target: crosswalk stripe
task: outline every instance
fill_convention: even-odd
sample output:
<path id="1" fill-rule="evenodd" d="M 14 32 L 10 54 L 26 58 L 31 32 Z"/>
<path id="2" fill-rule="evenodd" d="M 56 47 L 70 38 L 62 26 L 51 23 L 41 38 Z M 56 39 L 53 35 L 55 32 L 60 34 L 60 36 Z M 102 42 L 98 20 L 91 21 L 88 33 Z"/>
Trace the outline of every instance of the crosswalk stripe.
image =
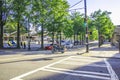
<path id="1" fill-rule="evenodd" d="M 91 64 L 88 65 L 80 63 L 81 62 L 77 63 L 79 62 L 73 62 L 75 63 L 71 62 L 70 62 L 64 61 L 66 62 L 62 62 L 59 64 L 64 64 L 73 65 L 77 65 L 82 66 L 80 65 L 86 66 L 99 67 L 105 67 L 105 68 L 107 67 L 103 65 Z"/>
<path id="2" fill-rule="evenodd" d="M 111 80 L 119 80 L 118 76 L 117 75 L 112 68 L 109 62 L 105 59 L 104 60 L 107 66 L 107 68 L 110 74 L 111 78 Z"/>
<path id="3" fill-rule="evenodd" d="M 109 77 L 111 75 L 104 73 L 95 72 L 85 71 L 76 70 L 68 69 L 59 68 L 51 67 L 47 67 L 47 69 L 52 69 L 56 70 L 67 71 L 79 73 L 88 74 L 99 75 L 104 76 L 108 76 Z"/>
<path id="4" fill-rule="evenodd" d="M 85 59 L 98 60 L 105 60 L 100 58 L 95 57 L 85 56 L 73 56 L 70 58 L 81 59 Z"/>
<path id="5" fill-rule="evenodd" d="M 110 80 L 110 78 L 109 77 L 97 76 L 93 75 L 81 74 L 75 73 L 65 72 L 57 70 L 48 69 L 44 68 L 43 71 L 47 71 L 59 73 L 70 75 L 77 76 L 81 76 L 85 77 L 94 78 L 101 79 Z"/>
<path id="6" fill-rule="evenodd" d="M 94 63 L 99 61 L 95 61 L 90 59 L 80 59 L 82 58 L 78 59 L 71 58 L 70 60 L 76 61 L 80 61 L 89 62 L 93 62 Z"/>

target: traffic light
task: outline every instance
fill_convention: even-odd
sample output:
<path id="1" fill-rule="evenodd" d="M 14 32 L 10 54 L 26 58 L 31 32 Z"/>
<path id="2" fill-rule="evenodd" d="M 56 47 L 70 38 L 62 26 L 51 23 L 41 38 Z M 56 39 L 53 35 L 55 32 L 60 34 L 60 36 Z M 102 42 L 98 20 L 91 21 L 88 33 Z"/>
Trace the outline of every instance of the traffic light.
<path id="1" fill-rule="evenodd" d="M 92 32 L 89 32 L 90 35 L 92 35 Z"/>

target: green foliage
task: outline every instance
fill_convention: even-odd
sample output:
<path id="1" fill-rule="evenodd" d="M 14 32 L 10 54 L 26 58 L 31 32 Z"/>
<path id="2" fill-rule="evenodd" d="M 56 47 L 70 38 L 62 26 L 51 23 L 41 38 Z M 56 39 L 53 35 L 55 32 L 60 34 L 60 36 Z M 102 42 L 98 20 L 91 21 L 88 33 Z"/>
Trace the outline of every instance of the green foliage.
<path id="1" fill-rule="evenodd" d="M 34 24 L 35 27 L 41 27 L 42 23 L 43 25 L 42 27 L 46 29 L 48 33 L 54 32 L 55 33 L 61 32 L 67 37 L 71 37 L 75 34 L 83 34 L 85 33 L 84 20 L 84 15 L 78 12 L 75 12 L 71 14 L 67 11 L 69 9 L 69 5 L 67 1 L 68 0 L 6 0 L 6 7 L 8 8 L 4 8 L 4 12 L 5 10 L 7 14 L 7 18 L 5 26 L 6 30 L 6 32 L 10 33 L 16 30 L 17 28 L 17 23 L 21 24 L 20 25 L 20 28 L 22 33 L 26 33 L 26 29 L 24 28 L 28 27 L 27 22 L 32 24 Z M 87 18 L 87 25 L 89 29 L 93 34 L 89 36 L 91 40 L 96 40 L 98 37 L 98 33 L 97 31 L 99 30 L 101 34 L 105 36 L 107 39 L 110 38 L 111 38 L 113 30 L 114 30 L 114 26 L 111 20 L 107 11 L 103 11 L 99 10 L 91 14 L 91 16 Z M 42 32 L 37 32 L 40 33 Z M 29 18 L 29 22 L 28 21 Z"/>
<path id="2" fill-rule="evenodd" d="M 97 30 L 94 28 L 91 35 L 89 33 L 89 39 L 92 40 L 98 40 L 98 30 Z"/>
<path id="3" fill-rule="evenodd" d="M 63 31 L 64 34 L 66 38 L 68 38 L 72 37 L 73 33 L 74 35 L 73 25 L 73 21 L 69 19 L 71 18 L 68 18 L 66 26 Z"/>
<path id="4" fill-rule="evenodd" d="M 100 32 L 100 35 L 106 36 L 104 37 L 107 39 L 111 38 L 112 34 L 113 31 L 115 26 L 113 24 L 109 16 L 109 12 L 105 11 L 101 12 L 103 11 L 100 10 L 96 11 L 95 12 L 91 14 L 91 17 L 93 21 L 95 26 L 96 26 L 96 30 L 97 28 Z"/>
<path id="5" fill-rule="evenodd" d="M 85 33 L 84 20 L 83 15 L 78 12 L 74 12 L 73 14 L 72 12 L 71 18 L 73 22 L 73 29 L 75 34 L 80 33 Z"/>

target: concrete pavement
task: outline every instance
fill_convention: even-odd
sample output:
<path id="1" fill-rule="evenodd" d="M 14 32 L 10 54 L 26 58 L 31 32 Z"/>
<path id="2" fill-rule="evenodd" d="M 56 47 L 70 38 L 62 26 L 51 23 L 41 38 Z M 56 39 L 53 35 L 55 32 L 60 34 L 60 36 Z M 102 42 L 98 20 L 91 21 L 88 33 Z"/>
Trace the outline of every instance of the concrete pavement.
<path id="1" fill-rule="evenodd" d="M 104 43 L 106 44 L 103 44 L 99 49 L 98 46 L 94 46 L 89 48 L 90 49 L 88 54 L 87 52 L 86 54 L 85 49 L 86 51 L 85 46 L 81 48 L 75 49 L 77 50 L 73 49 L 70 49 L 68 50 L 64 53 L 61 55 L 70 55 L 78 53 L 77 54 L 85 53 L 81 55 L 90 56 L 105 57 L 107 57 L 120 58 L 120 54 L 117 48 L 113 46 L 112 46 L 108 43 Z M 3 49 L 1 50 L 0 51 L 0 55 L 4 56 L 7 55 L 18 55 L 21 54 L 19 55 L 23 54 L 21 55 L 25 54 L 23 55 L 27 54 L 25 55 L 29 54 L 27 55 L 33 54 L 31 55 L 37 54 L 42 55 L 46 54 L 51 55 L 56 55 L 56 53 L 54 54 L 49 50 L 32 50 L 28 51 L 27 49 Z M 57 55 L 57 56 L 62 54 L 60 53 L 58 54 Z"/>
<path id="2" fill-rule="evenodd" d="M 114 47 L 116 46 L 111 46 L 110 43 L 106 42 L 108 43 L 103 44 L 100 48 L 96 47 L 91 47 L 90 50 L 90 56 L 94 56 L 103 57 L 107 57 L 110 58 L 108 57 L 115 58 L 120 58 L 120 54 L 118 48 Z"/>

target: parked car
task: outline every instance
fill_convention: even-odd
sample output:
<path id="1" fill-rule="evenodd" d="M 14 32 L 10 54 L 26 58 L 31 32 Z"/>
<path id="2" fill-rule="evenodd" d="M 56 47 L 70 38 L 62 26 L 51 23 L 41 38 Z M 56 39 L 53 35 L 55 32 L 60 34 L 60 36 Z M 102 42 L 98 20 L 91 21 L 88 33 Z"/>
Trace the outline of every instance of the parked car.
<path id="1" fill-rule="evenodd" d="M 75 45 L 80 44 L 80 41 L 74 41 L 74 43 Z"/>
<path id="2" fill-rule="evenodd" d="M 66 48 L 72 48 L 73 46 L 73 44 L 69 42 L 68 41 L 65 45 Z"/>
<path id="3" fill-rule="evenodd" d="M 50 45 L 45 46 L 45 50 L 52 50 L 53 49 L 53 45 L 52 44 L 48 44 Z"/>
<path id="4" fill-rule="evenodd" d="M 61 44 L 63 47 L 66 43 L 66 41 L 62 40 L 61 39 Z"/>

